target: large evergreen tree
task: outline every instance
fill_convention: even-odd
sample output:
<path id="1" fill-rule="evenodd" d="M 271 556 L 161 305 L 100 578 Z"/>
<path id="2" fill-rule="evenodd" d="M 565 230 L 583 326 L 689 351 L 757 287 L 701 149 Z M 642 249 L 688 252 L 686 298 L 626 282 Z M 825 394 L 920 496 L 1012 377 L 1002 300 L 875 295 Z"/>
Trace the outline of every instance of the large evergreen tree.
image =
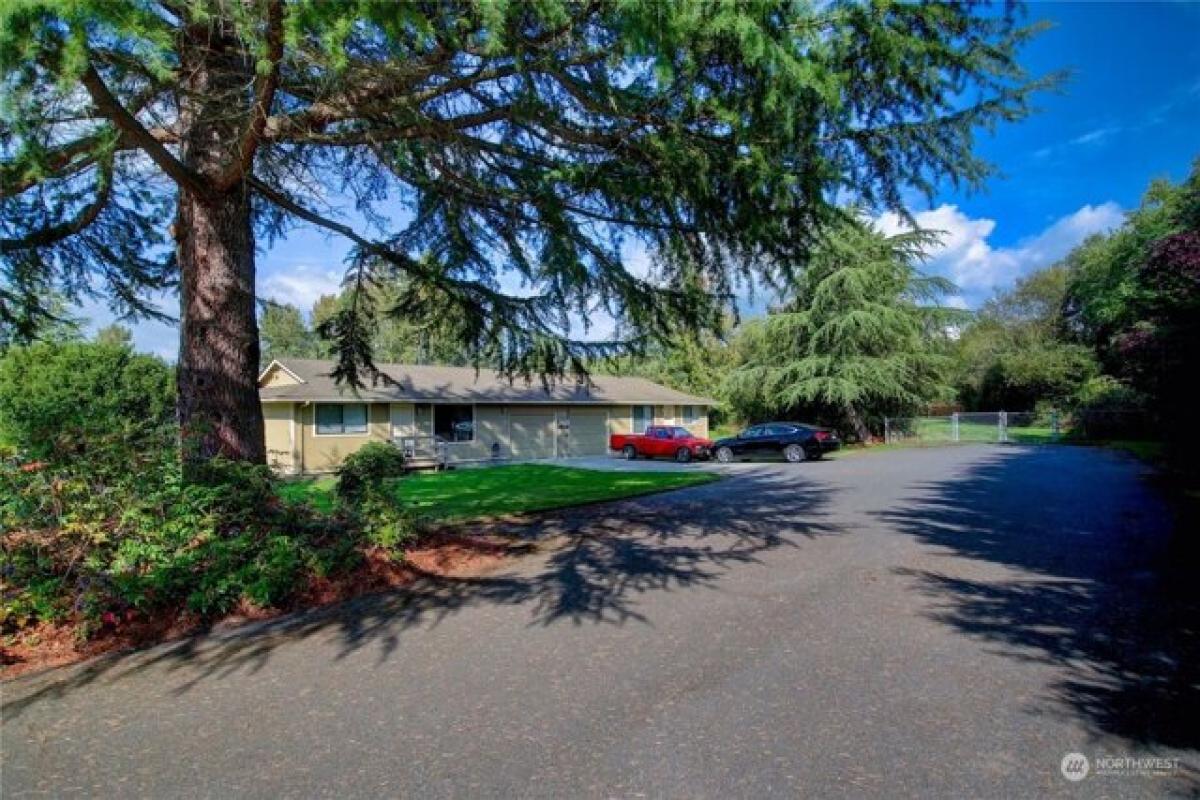
<path id="1" fill-rule="evenodd" d="M 361 323 L 369 342 L 372 358 L 381 363 L 434 364 L 462 366 L 470 363 L 469 355 L 447 319 L 432 317 L 420 322 L 401 314 L 373 315 Z M 321 337 L 319 329 L 335 322 L 347 307 L 359 299 L 353 289 L 335 294 L 323 295 L 313 305 L 309 321 L 301 310 L 293 305 L 267 301 L 259 320 L 259 328 L 263 366 L 278 358 L 330 358 L 335 343 Z M 404 280 L 397 284 L 373 284 L 364 291 L 371 308 L 392 308 L 404 291 Z"/>
<path id="2" fill-rule="evenodd" d="M 276 359 L 288 357 L 299 358 L 316 358 L 322 355 L 320 341 L 305 319 L 300 309 L 292 305 L 269 301 L 264 304 L 259 323 L 261 366 L 264 367 Z"/>
<path id="3" fill-rule="evenodd" d="M 733 407 L 750 416 L 799 410 L 847 423 L 859 439 L 869 437 L 868 419 L 888 413 L 911 411 L 946 393 L 948 331 L 963 313 L 937 303 L 955 287 L 943 278 L 923 276 L 917 268 L 935 235 L 921 230 L 886 236 L 866 222 L 850 219 L 833 229 L 815 249 L 807 270 L 787 293 L 784 303 L 763 319 L 748 324 L 737 341 L 740 364 L 730 375 L 726 391 Z"/>
<path id="4" fill-rule="evenodd" d="M 21 0 L 0 8 L 0 195 L 2 202 L 0 313 L 6 325 L 25 324 L 51 284 L 71 294 L 106 293 L 119 311 L 151 313 L 146 293 L 178 285 L 182 334 L 178 366 L 179 415 L 190 456 L 264 460 L 261 413 L 254 384 L 260 353 L 255 316 L 255 249 L 302 223 L 344 237 L 354 244 L 351 286 L 405 277 L 408 289 L 391 308 L 375 309 L 362 293 L 325 326 L 338 343 L 338 377 L 355 383 L 371 374 L 366 320 L 381 312 L 449 319 L 473 356 L 513 373 L 554 373 L 581 366 L 587 356 L 630 349 L 672 332 L 718 325 L 734 274 L 785 280 L 800 263 L 834 196 L 897 208 L 906 186 L 927 190 L 943 178 L 976 185 L 989 171 L 971 152 L 975 129 L 1024 115 L 1031 83 L 1015 63 L 1015 52 L 1030 33 L 1010 13 L 971 4 L 869 2 L 616 2 L 217 0 Z M 599 308 L 621 320 L 622 341 L 599 343 L 567 339 L 568 320 Z M 643 280 L 623 268 L 618 248 L 633 235 L 657 254 L 657 280 Z M 520 275 L 526 291 L 506 294 L 499 279 L 505 269 Z"/>

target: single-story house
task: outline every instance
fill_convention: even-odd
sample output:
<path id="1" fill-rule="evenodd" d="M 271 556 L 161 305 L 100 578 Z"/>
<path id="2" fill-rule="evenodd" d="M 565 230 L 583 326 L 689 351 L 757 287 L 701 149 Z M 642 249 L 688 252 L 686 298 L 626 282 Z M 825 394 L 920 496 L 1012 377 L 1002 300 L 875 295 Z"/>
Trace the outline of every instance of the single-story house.
<path id="1" fill-rule="evenodd" d="M 438 452 L 449 462 L 552 458 L 606 454 L 610 433 L 643 431 L 650 424 L 675 424 L 704 437 L 708 431 L 708 412 L 716 401 L 676 391 L 642 378 L 593 375 L 589 381 L 564 380 L 551 383 L 548 388 L 539 381 L 510 380 L 496 372 L 455 367 L 390 364 L 376 365 L 391 381 L 357 389 L 337 384 L 330 376 L 332 361 L 287 358 L 271 362 L 259 377 L 258 386 L 264 414 L 268 460 L 279 471 L 293 473 L 327 472 L 336 468 L 344 457 L 370 441 L 392 441 L 417 462 Z"/>

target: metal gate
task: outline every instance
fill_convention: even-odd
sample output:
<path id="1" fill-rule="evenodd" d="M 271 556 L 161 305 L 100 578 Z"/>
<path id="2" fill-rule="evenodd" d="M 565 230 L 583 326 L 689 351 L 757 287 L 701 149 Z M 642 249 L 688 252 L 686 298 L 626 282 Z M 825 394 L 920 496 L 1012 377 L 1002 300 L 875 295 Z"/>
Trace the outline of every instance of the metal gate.
<path id="1" fill-rule="evenodd" d="M 1041 443 L 1057 441 L 1061 435 L 1059 415 L 1056 411 L 1043 416 L 1033 412 L 998 412 L 961 412 L 943 416 L 905 417 L 885 417 L 884 426 L 885 442 L 895 444 L 903 443 L 918 444 L 985 443 Z"/>

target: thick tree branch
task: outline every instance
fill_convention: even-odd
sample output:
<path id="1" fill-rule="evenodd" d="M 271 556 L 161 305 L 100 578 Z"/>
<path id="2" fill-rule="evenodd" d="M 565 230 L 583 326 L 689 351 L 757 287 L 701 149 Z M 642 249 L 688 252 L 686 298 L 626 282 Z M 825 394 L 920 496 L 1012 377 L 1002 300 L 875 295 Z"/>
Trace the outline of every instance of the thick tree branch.
<path id="1" fill-rule="evenodd" d="M 95 198 L 68 221 L 52 225 L 33 231 L 15 239 L 0 239 L 0 254 L 4 254 L 49 246 L 67 237 L 81 232 L 93 223 L 107 204 L 111 197 L 112 185 L 112 155 L 105 161 L 101 162 L 98 172 Z"/>
<path id="2" fill-rule="evenodd" d="M 43 166 L 46 172 L 52 177 L 68 177 L 81 171 L 96 163 L 97 156 L 94 150 L 103 144 L 104 136 L 97 134 L 76 140 L 45 154 Z M 0 163 L 0 199 L 12 197 L 20 194 L 45 180 L 46 176 L 34 174 L 20 174 L 24 170 L 14 162 Z"/>
<path id="3" fill-rule="evenodd" d="M 81 81 L 99 112 L 113 123 L 130 142 L 147 154 L 173 181 L 199 196 L 211 196 L 212 188 L 202 177 L 188 168 L 181 162 L 115 98 L 93 65 L 89 64 L 82 77 Z"/>
<path id="4" fill-rule="evenodd" d="M 247 177 L 247 181 L 252 188 L 266 199 L 292 215 L 325 229 L 343 236 L 356 244 L 408 272 L 416 274 L 422 271 L 420 265 L 412 259 L 368 239 L 360 235 L 349 226 L 327 218 L 297 203 L 286 195 L 251 175 Z"/>
<path id="5" fill-rule="evenodd" d="M 267 72 L 256 77 L 254 92 L 255 101 L 251 110 L 251 117 L 234 154 L 234 160 L 218 175 L 211 180 L 216 191 L 225 191 L 238 183 L 252 168 L 255 154 L 269 120 L 270 112 L 279 83 L 280 71 L 284 53 L 283 30 L 283 0 L 271 0 L 268 6 L 266 36 L 270 67 Z"/>
<path id="6" fill-rule="evenodd" d="M 472 292 L 486 297 L 493 302 L 502 302 L 516 306 L 529 306 L 546 299 L 542 296 L 515 297 L 498 292 L 477 281 L 464 281 L 433 271 L 406 255 L 384 245 L 366 238 L 347 225 L 330 219 L 297 203 L 286 195 L 253 176 L 249 176 L 246 181 L 259 194 L 285 211 L 299 218 L 349 239 L 364 250 L 397 267 L 414 277 L 434 283 L 446 288 Z"/>
<path id="7" fill-rule="evenodd" d="M 106 137 L 98 133 L 69 142 L 46 154 L 40 168 L 44 174 L 22 174 L 23 170 L 15 161 L 0 163 L 0 199 L 14 197 L 48 180 L 61 180 L 77 174 L 96 165 L 110 151 L 107 147 L 103 150 L 97 149 L 104 146 Z M 178 134 L 166 128 L 156 127 L 147 130 L 151 137 L 163 144 L 178 143 Z M 138 149 L 138 145 L 128 136 L 118 132 L 117 142 L 111 146 L 111 152 L 128 151 Z"/>

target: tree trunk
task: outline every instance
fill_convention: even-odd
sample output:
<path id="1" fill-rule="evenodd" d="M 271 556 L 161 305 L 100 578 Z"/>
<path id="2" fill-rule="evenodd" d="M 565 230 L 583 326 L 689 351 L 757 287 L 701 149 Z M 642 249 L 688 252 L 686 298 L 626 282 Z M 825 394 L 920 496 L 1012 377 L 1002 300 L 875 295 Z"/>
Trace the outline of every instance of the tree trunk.
<path id="1" fill-rule="evenodd" d="M 181 275 L 181 342 L 177 378 L 179 415 L 186 462 L 202 462 L 218 455 L 237 460 L 266 463 L 263 421 L 257 389 L 259 346 L 255 307 L 254 241 L 250 217 L 250 199 L 245 191 L 236 191 L 212 201 L 202 201 L 181 192 L 177 225 L 178 252 Z"/>
<path id="2" fill-rule="evenodd" d="M 181 185 L 175 231 L 181 282 L 181 343 L 177 375 L 178 403 L 185 467 L 198 465 L 216 456 L 257 463 L 266 463 L 263 419 L 257 389 L 260 350 L 255 309 L 255 248 L 249 189 L 241 182 L 224 192 L 197 193 Z M 180 49 L 184 91 L 180 95 L 181 159 L 190 170 L 205 178 L 219 173 L 228 163 L 231 142 L 235 142 L 246 118 L 245 88 L 253 79 L 253 68 L 237 50 L 236 43 L 220 23 L 206 22 L 185 27 Z"/>
<path id="3" fill-rule="evenodd" d="M 862 443 L 869 443 L 871 436 L 870 431 L 857 408 L 850 404 L 846 405 L 845 412 L 849 421 L 855 437 Z"/>

